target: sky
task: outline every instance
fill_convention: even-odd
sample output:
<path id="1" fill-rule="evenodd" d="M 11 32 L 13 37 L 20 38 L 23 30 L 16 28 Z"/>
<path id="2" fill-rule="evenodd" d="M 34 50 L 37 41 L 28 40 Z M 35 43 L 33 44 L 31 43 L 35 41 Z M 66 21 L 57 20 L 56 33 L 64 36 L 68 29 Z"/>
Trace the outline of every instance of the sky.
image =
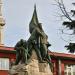
<path id="1" fill-rule="evenodd" d="M 42 23 L 43 28 L 45 32 L 48 36 L 48 40 L 51 45 L 52 43 L 52 46 L 48 48 L 51 50 L 49 51 L 64 53 L 66 52 L 67 54 L 67 50 L 64 48 L 65 44 L 69 43 L 67 42 L 64 41 L 64 39 L 63 41 L 64 37 L 68 37 L 69 36 L 62 35 L 60 31 L 60 28 L 62 28 L 62 21 L 59 14 L 61 14 L 61 12 L 57 6 L 53 4 L 55 4 L 57 3 L 53 0 L 3 0 L 3 7 L 2 9 L 4 18 L 6 23 L 4 29 L 4 42 L 5 46 L 14 47 L 18 40 L 19 41 L 20 39 L 24 39 L 26 40 L 28 39 L 30 35 L 29 30 L 29 24 L 32 17 L 33 12 L 34 8 L 34 4 L 36 4 L 37 13 L 38 17 L 40 23 Z M 72 7 L 71 4 L 73 1 L 74 3 L 74 0 L 64 0 L 65 5 L 69 7 L 67 8 L 68 10 Z M 62 39 L 61 37 L 63 37 L 63 39 Z M 68 3 L 66 2 L 68 1 Z"/>

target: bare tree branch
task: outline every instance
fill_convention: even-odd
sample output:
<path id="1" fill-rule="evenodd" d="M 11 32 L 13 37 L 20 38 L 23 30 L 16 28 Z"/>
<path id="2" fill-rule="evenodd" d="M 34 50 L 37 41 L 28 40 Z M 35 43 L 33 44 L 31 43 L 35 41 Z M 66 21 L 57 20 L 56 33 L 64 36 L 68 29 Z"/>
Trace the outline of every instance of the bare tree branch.
<path id="1" fill-rule="evenodd" d="M 70 16 L 66 10 L 65 6 L 64 5 L 63 0 L 59 0 L 61 1 L 57 0 L 59 1 L 54 0 L 58 3 L 58 5 L 61 11 L 64 15 L 65 17 L 71 21 L 73 20 L 70 18 Z"/>

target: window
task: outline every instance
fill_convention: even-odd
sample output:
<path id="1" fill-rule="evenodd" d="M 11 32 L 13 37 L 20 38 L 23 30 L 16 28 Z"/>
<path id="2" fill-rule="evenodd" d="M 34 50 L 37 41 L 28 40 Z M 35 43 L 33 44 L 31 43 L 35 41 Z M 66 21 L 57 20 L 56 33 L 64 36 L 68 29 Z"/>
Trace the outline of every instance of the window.
<path id="1" fill-rule="evenodd" d="M 65 75 L 75 75 L 75 65 L 65 65 Z"/>
<path id="2" fill-rule="evenodd" d="M 0 70 L 9 70 L 9 59 L 7 58 L 0 58 Z"/>

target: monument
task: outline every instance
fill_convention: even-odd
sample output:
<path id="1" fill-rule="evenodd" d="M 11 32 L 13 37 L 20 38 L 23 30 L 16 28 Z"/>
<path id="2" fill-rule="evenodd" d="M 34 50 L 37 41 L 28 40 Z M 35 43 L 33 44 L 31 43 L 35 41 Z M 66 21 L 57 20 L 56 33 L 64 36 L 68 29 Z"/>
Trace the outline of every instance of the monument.
<path id="1" fill-rule="evenodd" d="M 53 67 L 51 61 L 50 55 L 48 53 L 48 47 L 52 45 L 50 43 L 49 45 L 48 39 L 47 41 L 48 37 L 44 31 L 42 27 L 42 25 L 43 24 L 39 23 L 37 16 L 36 7 L 35 5 L 33 15 L 29 25 L 29 31 L 31 35 L 30 36 L 27 41 L 22 39 L 16 43 L 18 44 L 15 45 L 16 55 L 16 60 L 15 62 L 11 67 L 9 71 L 9 75 L 53 75 L 52 73 L 52 69 Z"/>

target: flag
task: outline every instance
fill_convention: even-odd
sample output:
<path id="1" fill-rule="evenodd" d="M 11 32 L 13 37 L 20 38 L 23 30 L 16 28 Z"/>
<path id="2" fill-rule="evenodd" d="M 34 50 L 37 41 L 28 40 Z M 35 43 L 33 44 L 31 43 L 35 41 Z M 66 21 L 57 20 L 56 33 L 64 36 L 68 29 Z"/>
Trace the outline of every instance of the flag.
<path id="1" fill-rule="evenodd" d="M 39 21 L 38 20 L 36 8 L 36 4 L 34 7 L 34 10 L 32 18 L 29 25 L 29 32 L 32 33 L 33 29 L 38 25 Z"/>

